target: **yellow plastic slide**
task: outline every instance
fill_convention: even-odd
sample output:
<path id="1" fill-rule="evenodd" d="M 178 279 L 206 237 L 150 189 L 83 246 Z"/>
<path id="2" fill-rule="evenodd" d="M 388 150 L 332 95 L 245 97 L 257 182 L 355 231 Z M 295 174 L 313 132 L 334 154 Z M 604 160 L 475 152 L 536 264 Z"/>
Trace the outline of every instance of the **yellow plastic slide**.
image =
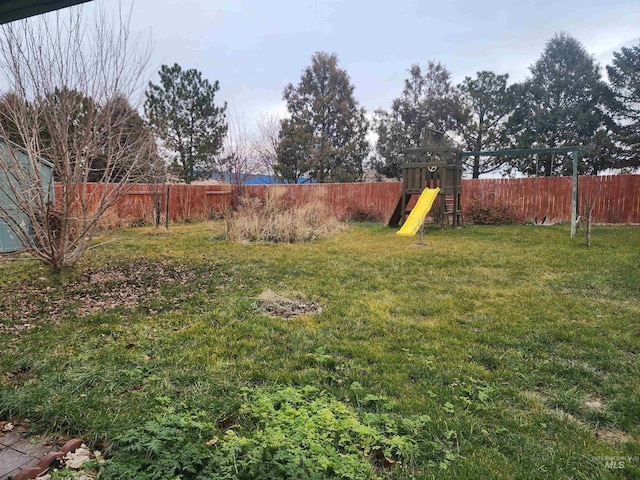
<path id="1" fill-rule="evenodd" d="M 441 188 L 429 189 L 431 188 L 425 188 L 421 194 L 417 202 L 402 227 L 397 233 L 397 235 L 404 236 L 413 236 L 418 232 L 422 225 L 427 214 L 430 210 L 437 195 Z"/>

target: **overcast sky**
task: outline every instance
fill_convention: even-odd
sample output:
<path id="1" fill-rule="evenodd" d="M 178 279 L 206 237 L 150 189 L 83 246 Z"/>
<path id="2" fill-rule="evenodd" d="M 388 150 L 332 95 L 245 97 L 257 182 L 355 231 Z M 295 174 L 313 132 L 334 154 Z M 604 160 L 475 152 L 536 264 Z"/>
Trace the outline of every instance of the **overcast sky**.
<path id="1" fill-rule="evenodd" d="M 348 72 L 354 85 L 356 99 L 370 112 L 378 108 L 389 108 L 392 100 L 400 94 L 409 68 L 414 63 L 425 65 L 428 60 L 440 60 L 452 73 L 456 83 L 480 70 L 491 70 L 499 74 L 509 73 L 511 81 L 521 81 L 528 75 L 528 68 L 540 55 L 546 43 L 554 33 L 565 31 L 578 39 L 603 67 L 611 60 L 613 51 L 640 43 L 640 0 L 582 0 L 578 1 L 528 0 L 459 0 L 435 2 L 414 0 L 377 1 L 345 0 L 134 0 L 131 26 L 137 31 L 150 34 L 154 44 L 151 70 L 156 71 L 162 63 L 178 63 L 184 68 L 198 68 L 209 81 L 220 81 L 220 100 L 225 101 L 250 124 L 263 113 L 283 112 L 282 90 L 290 82 L 297 83 L 304 68 L 309 65 L 312 54 L 321 51 L 337 54 L 341 67 Z M 116 0 L 105 0 L 106 9 L 117 8 Z M 97 8 L 93 2 L 83 8 Z"/>

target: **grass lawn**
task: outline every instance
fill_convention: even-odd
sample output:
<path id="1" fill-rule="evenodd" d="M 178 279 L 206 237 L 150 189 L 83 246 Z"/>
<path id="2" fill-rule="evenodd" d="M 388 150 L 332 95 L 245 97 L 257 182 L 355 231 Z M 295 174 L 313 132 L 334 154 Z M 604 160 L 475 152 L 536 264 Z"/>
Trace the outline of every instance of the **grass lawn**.
<path id="1" fill-rule="evenodd" d="M 90 251 L 76 271 L 54 278 L 32 260 L 0 261 L 0 419 L 28 417 L 35 432 L 79 435 L 114 454 L 136 443 L 147 459 L 166 446 L 152 441 L 154 424 L 159 436 L 184 435 L 184 444 L 194 446 L 192 460 L 204 448 L 235 453 L 266 432 L 274 436 L 272 416 L 286 411 L 296 417 L 314 400 L 323 405 L 313 415 L 350 418 L 354 449 L 380 467 L 369 475 L 396 478 L 640 478 L 640 227 L 596 227 L 589 250 L 582 237 L 570 239 L 567 227 L 465 227 L 461 229 L 427 229 L 424 248 L 415 246 L 416 238 L 397 238 L 393 229 L 359 223 L 326 240 L 294 245 L 234 244 L 223 240 L 223 222 L 174 226 L 165 234 L 142 228 L 119 231 L 97 240 L 108 244 Z M 320 313 L 284 319 L 261 313 L 256 298 L 267 289 L 284 296 L 303 295 L 323 308 Z M 320 478 L 340 475 L 335 458 L 328 454 Z M 314 428 L 316 416 L 301 427 L 326 442 L 337 441 Z M 293 424 L 281 428 L 280 452 Z M 366 437 L 382 443 L 365 447 Z M 338 445 L 337 452 L 345 455 L 349 446 Z M 255 413 L 266 404 L 269 415 Z M 342 428 L 331 419 L 329 430 Z M 304 478 L 293 472 L 281 478 Z M 387 468 L 397 459 L 403 466 Z M 307 454 L 297 450 L 292 459 Z"/>

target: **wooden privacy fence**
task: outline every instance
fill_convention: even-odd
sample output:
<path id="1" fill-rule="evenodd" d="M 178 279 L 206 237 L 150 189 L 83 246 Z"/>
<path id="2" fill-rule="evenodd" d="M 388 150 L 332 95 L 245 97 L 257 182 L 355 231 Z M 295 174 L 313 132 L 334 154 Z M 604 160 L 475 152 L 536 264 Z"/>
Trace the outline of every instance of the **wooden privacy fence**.
<path id="1" fill-rule="evenodd" d="M 302 204 L 317 200 L 323 200 L 339 218 L 362 219 L 368 219 L 383 220 L 394 206 L 402 187 L 399 182 L 384 182 L 380 183 L 355 183 L 333 184 L 306 184 L 273 186 L 261 185 L 250 185 L 243 187 L 247 196 L 264 196 L 268 189 L 284 189 L 286 194 L 293 203 Z"/>
<path id="2" fill-rule="evenodd" d="M 135 224 L 152 224 L 158 213 L 163 220 L 168 212 L 169 220 L 177 222 L 206 220 L 217 217 L 224 213 L 231 205 L 231 186 L 209 186 L 174 184 L 170 185 L 154 184 L 139 184 L 126 191 L 112 207 L 105 213 L 102 225 Z M 102 189 L 110 187 L 103 184 L 92 183 L 84 185 L 86 192 L 84 196 L 91 202 L 92 197 L 96 202 L 100 198 Z M 56 199 L 60 200 L 61 190 L 60 183 L 55 183 Z"/>
<path id="3" fill-rule="evenodd" d="M 220 216 L 232 206 L 234 195 L 231 186 L 173 185 L 137 185 L 124 195 L 106 214 L 109 222 L 152 224 L 155 212 L 159 209 L 163 220 L 168 207 L 169 221 L 205 220 Z M 541 220 L 546 214 L 548 222 L 569 222 L 571 214 L 571 177 L 550 177 L 552 178 L 490 179 L 462 180 L 462 207 L 465 214 L 473 201 L 510 206 L 528 222 L 536 216 Z M 376 183 L 280 185 L 276 186 L 250 185 L 244 187 L 244 194 L 253 197 L 263 196 L 268 189 L 282 189 L 293 203 L 302 204 L 322 198 L 339 217 L 357 219 L 376 219 L 382 222 L 391 214 L 398 200 L 401 190 L 400 182 Z M 600 223 L 640 223 L 640 175 L 579 177 L 579 212 L 584 215 L 588 196 L 595 199 L 592 221 Z M 94 184 L 87 187 L 94 189 L 105 188 L 101 185 Z"/>
<path id="4" fill-rule="evenodd" d="M 541 220 L 545 215 L 549 223 L 569 223 L 571 218 L 571 199 L 572 177 L 541 177 L 531 178 L 462 179 L 462 204 L 465 216 L 472 202 L 477 201 L 485 205 L 492 203 L 511 207 L 526 221 L 532 221 L 536 216 Z M 318 197 L 324 198 L 338 216 L 354 218 L 376 218 L 384 221 L 392 212 L 399 198 L 402 185 L 398 182 L 377 183 L 325 184 L 287 185 L 276 187 L 285 189 L 295 203 L 304 203 Z M 599 223 L 640 223 L 640 175 L 619 175 L 615 176 L 584 176 L 579 178 L 579 213 L 585 215 L 588 203 L 594 202 L 593 221 Z M 270 186 L 245 186 L 245 193 L 254 196 L 263 195 Z"/>
<path id="5" fill-rule="evenodd" d="M 476 201 L 486 204 L 493 203 L 510 206 L 528 222 L 537 216 L 540 220 L 546 215 L 547 222 L 568 223 L 571 218 L 571 199 L 572 177 L 542 177 L 538 178 L 463 180 L 463 190 L 462 199 L 463 209 L 468 209 L 471 202 Z M 620 175 L 618 176 L 585 176 L 579 178 L 579 215 L 585 215 L 587 205 L 593 202 L 593 221 L 597 223 L 640 223 L 640 175 Z"/>

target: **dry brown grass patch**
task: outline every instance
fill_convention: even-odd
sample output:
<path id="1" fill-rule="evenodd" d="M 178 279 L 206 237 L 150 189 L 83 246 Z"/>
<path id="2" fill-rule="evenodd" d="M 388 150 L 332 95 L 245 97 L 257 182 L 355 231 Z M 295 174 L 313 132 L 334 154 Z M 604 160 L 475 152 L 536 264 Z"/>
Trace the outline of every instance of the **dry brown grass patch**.
<path id="1" fill-rule="evenodd" d="M 596 437 L 602 440 L 612 443 L 616 443 L 616 444 L 629 442 L 631 440 L 631 436 L 619 430 L 614 430 L 608 429 L 600 428 L 595 431 Z"/>
<path id="2" fill-rule="evenodd" d="M 345 228 L 345 224 L 341 223 L 323 200 L 322 196 L 317 196 L 310 201 L 302 205 L 295 204 L 283 188 L 269 188 L 264 197 L 246 197 L 242 199 L 238 208 L 227 220 L 227 238 L 236 241 L 286 243 L 294 243 L 308 241 L 328 236 Z"/>
<path id="3" fill-rule="evenodd" d="M 270 315 L 285 318 L 290 318 L 301 315 L 307 315 L 319 313 L 323 310 L 318 304 L 305 298 L 302 294 L 294 293 L 287 296 L 280 295 L 268 289 L 261 294 L 257 299 L 257 303 L 260 310 Z"/>

